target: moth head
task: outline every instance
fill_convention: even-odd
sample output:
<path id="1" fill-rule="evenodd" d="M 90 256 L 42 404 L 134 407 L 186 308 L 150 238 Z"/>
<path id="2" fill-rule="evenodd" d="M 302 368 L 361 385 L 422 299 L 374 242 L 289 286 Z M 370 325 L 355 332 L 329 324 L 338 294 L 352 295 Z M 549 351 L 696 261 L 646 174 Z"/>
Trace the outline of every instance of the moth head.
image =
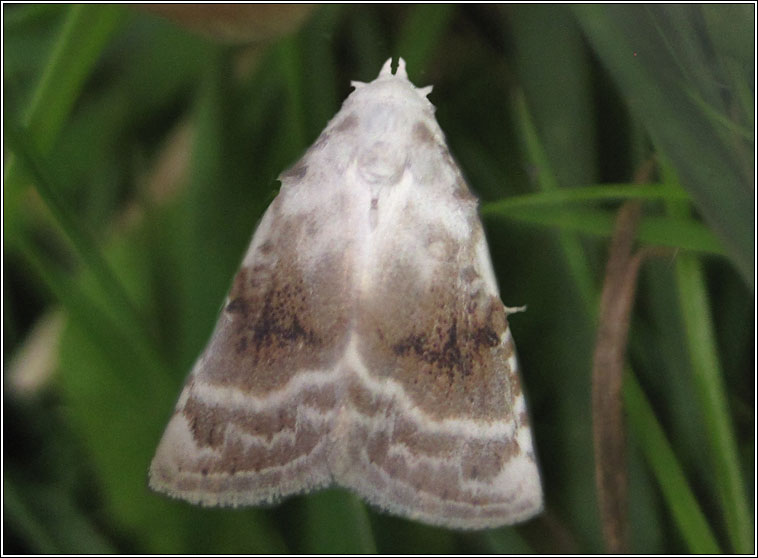
<path id="1" fill-rule="evenodd" d="M 407 106 L 434 112 L 434 107 L 426 97 L 432 92 L 432 86 L 416 87 L 408 79 L 405 60 L 399 57 L 396 71 L 393 75 L 391 67 L 392 59 L 390 58 L 384 64 L 377 78 L 369 83 L 354 81 L 350 83 L 355 89 L 347 100 L 351 102 L 364 102 L 368 99 L 373 100 L 390 101 L 400 103 L 407 103 Z"/>

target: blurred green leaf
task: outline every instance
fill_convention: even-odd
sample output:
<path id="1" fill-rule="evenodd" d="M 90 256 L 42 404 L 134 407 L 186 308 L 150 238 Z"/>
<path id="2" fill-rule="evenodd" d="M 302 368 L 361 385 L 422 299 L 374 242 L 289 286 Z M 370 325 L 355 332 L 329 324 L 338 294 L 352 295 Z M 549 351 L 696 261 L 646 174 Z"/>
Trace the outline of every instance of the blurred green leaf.
<path id="1" fill-rule="evenodd" d="M 45 154 L 51 147 L 73 106 L 105 45 L 124 18 L 124 9 L 120 6 L 71 5 L 68 10 L 65 22 L 32 98 L 21 119 L 29 134 L 31 145 Z M 22 178 L 12 158 L 6 163 L 4 179 L 4 201 L 15 211 L 18 191 L 22 186 Z"/>
<path id="2" fill-rule="evenodd" d="M 54 182 L 52 173 L 48 171 L 44 162 L 38 155 L 24 133 L 17 129 L 13 124 L 9 124 L 4 131 L 11 148 L 21 163 L 33 178 L 35 187 L 62 230 L 73 245 L 77 254 L 85 263 L 108 298 L 108 306 L 114 310 L 123 329 L 134 341 L 134 346 L 159 363 L 160 359 L 150 337 L 144 334 L 146 324 L 130 297 L 122 285 L 120 280 L 102 256 L 93 235 L 83 227 L 59 194 L 62 188 Z"/>
<path id="3" fill-rule="evenodd" d="M 704 9 L 696 5 L 645 6 L 619 5 L 586 5 L 573 8 L 592 46 L 626 99 L 633 113 L 642 120 L 651 136 L 677 170 L 683 187 L 690 192 L 699 210 L 723 241 L 732 260 L 749 286 L 753 289 L 754 248 L 752 231 L 755 219 L 753 208 L 755 170 L 753 166 L 754 139 L 734 130 L 749 130 L 754 126 L 748 115 L 733 109 L 742 89 L 741 82 L 749 83 L 753 79 L 745 74 L 732 75 L 725 73 L 726 63 L 713 48 L 716 37 L 729 35 L 735 51 L 747 53 L 752 50 L 754 39 L 750 29 L 744 26 L 732 27 L 732 18 L 712 22 L 708 32 L 702 33 Z M 734 120 L 730 126 L 723 126 L 723 119 Z M 741 11 L 746 17 L 750 8 Z"/>
<path id="4" fill-rule="evenodd" d="M 552 163 L 539 136 L 522 92 L 518 91 L 515 95 L 513 101 L 513 108 L 519 128 L 522 143 L 527 159 L 534 169 L 538 169 L 536 183 L 543 192 L 555 192 L 559 187 L 558 181 L 554 173 Z M 562 249 L 562 253 L 568 265 L 574 284 L 585 304 L 589 305 L 594 304 L 596 297 L 595 289 L 589 268 L 585 263 L 584 248 L 580 245 L 578 237 L 571 233 L 559 235 L 558 240 Z"/>
<path id="5" fill-rule="evenodd" d="M 536 204 L 532 206 L 520 203 L 511 207 L 506 204 L 493 206 L 485 205 L 482 209 L 483 215 L 487 217 L 495 215 L 529 223 L 561 228 L 563 230 L 610 238 L 613 230 L 614 214 L 609 211 L 594 209 L 553 207 Z M 720 255 L 725 253 L 719 240 L 703 225 L 690 219 L 651 216 L 642 218 L 638 235 L 638 239 L 648 244 L 696 251 Z"/>
<path id="6" fill-rule="evenodd" d="M 676 282 L 681 317 L 683 324 L 695 390 L 708 434 L 716 488 L 721 504 L 733 550 L 740 553 L 754 552 L 753 523 L 746 498 L 746 492 L 724 383 L 723 372 L 720 365 L 708 294 L 701 263 L 692 256 L 685 254 L 678 258 L 676 264 Z M 689 214 L 688 208 L 679 202 L 668 200 L 667 207 L 669 214 L 678 217 L 685 217 Z M 678 176 L 667 160 L 663 171 L 670 181 L 674 182 Z"/>
<path id="7" fill-rule="evenodd" d="M 648 463 L 655 471 L 661 491 L 666 499 L 680 530 L 688 545 L 690 552 L 698 554 L 718 554 L 722 552 L 702 512 L 689 487 L 685 476 L 651 408 L 634 375 L 629 373 L 624 378 L 623 396 L 635 442 L 643 449 Z"/>
<path id="8" fill-rule="evenodd" d="M 440 5 L 426 4 L 419 4 L 410 6 L 410 12 L 404 20 L 395 50 L 396 56 L 403 58 L 407 64 L 409 76 L 413 79 L 416 74 L 424 67 L 431 57 L 432 53 L 441 40 L 456 8 L 453 4 Z"/>
<path id="9" fill-rule="evenodd" d="M 529 4 L 507 6 L 507 13 L 511 31 L 507 38 L 513 41 L 518 73 L 534 128 L 539 134 L 545 154 L 549 159 L 558 184 L 569 187 L 596 182 L 598 175 L 597 152 L 597 131 L 592 115 L 593 108 L 591 70 L 583 37 L 569 7 L 565 5 Z"/>
<path id="10" fill-rule="evenodd" d="M 377 551 L 366 507 L 355 495 L 339 490 L 327 490 L 304 497 L 303 540 L 303 552 L 309 554 L 376 554 Z"/>
<path id="11" fill-rule="evenodd" d="M 16 526 L 25 536 L 26 541 L 37 554 L 75 554 L 85 549 L 89 553 L 108 554 L 116 553 L 116 549 L 98 532 L 98 528 L 71 502 L 70 496 L 52 488 L 37 487 L 30 492 L 20 496 L 16 491 L 16 484 L 4 479 L 3 488 L 5 520 Z"/>
<path id="12" fill-rule="evenodd" d="M 737 447 L 731 422 L 721 369 L 719 365 L 707 293 L 700 264 L 691 256 L 682 255 L 677 261 L 677 274 L 680 302 L 688 343 L 693 374 L 708 428 L 717 486 L 733 549 L 739 553 L 750 553 L 754 552 L 753 523 L 745 496 L 746 492 L 738 459 Z"/>
<path id="13" fill-rule="evenodd" d="M 581 187 L 579 186 L 568 189 L 557 189 L 519 196 L 513 196 L 493 202 L 488 202 L 482 205 L 482 212 L 489 214 L 508 211 L 521 207 L 537 207 L 591 201 L 611 201 L 632 199 L 651 200 L 661 199 L 680 200 L 689 200 L 687 193 L 679 188 L 674 188 L 659 184 L 636 185 L 632 184 L 605 184 L 601 185 Z"/>

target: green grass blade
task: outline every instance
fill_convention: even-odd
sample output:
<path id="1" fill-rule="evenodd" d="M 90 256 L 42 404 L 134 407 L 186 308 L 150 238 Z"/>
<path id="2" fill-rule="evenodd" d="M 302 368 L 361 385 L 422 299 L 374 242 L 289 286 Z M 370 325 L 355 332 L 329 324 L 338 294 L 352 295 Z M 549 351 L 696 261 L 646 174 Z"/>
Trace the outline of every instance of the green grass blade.
<path id="1" fill-rule="evenodd" d="M 16 531 L 22 534 L 24 541 L 32 551 L 42 554 L 59 554 L 63 552 L 55 541 L 53 536 L 47 532 L 46 527 L 34 513 L 24 497 L 16 489 L 17 484 L 4 475 L 3 484 L 3 501 L 4 523 L 14 526 Z"/>
<path id="2" fill-rule="evenodd" d="M 277 47 L 279 60 L 286 85 L 287 101 L 287 117 L 284 124 L 289 131 L 287 135 L 289 139 L 289 147 L 295 154 L 306 146 L 306 135 L 305 124 L 307 120 L 305 116 L 304 100 L 305 94 L 303 87 L 303 74 L 301 52 L 297 45 L 298 36 L 290 36 L 280 41 Z"/>
<path id="3" fill-rule="evenodd" d="M 687 95 L 714 124 L 722 126 L 731 133 L 741 136 L 742 138 L 752 142 L 754 139 L 753 134 L 753 130 L 733 121 L 733 120 L 710 105 L 699 95 L 693 91 L 686 91 Z"/>
<path id="4" fill-rule="evenodd" d="M 103 49 L 124 17 L 125 11 L 123 7 L 111 5 L 71 5 L 69 11 L 48 63 L 23 118 L 23 124 L 28 131 L 32 144 L 44 154 L 51 148 Z M 10 159 L 6 168 L 5 181 L 6 197 L 16 193 L 21 184 L 21 176 L 15 161 Z"/>
<path id="5" fill-rule="evenodd" d="M 690 200 L 689 195 L 683 190 L 679 188 L 671 188 L 661 184 L 634 185 L 630 184 L 603 184 L 588 186 L 557 189 L 524 195 L 511 197 L 482 205 L 482 213 L 497 213 L 501 211 L 507 212 L 512 209 L 523 207 L 538 207 L 554 205 L 563 205 L 567 203 L 592 201 L 601 202 L 633 199 L 648 200 L 668 199 L 673 200 Z"/>
<path id="6" fill-rule="evenodd" d="M 98 59 L 104 47 L 123 18 L 125 12 L 122 7 L 110 5 L 72 5 L 60 36 L 25 116 L 24 122 L 37 147 L 44 152 L 51 147 L 72 107 L 85 81 Z"/>
<path id="7" fill-rule="evenodd" d="M 701 263 L 694 256 L 683 254 L 676 260 L 676 278 L 683 323 L 694 381 L 707 430 L 717 490 L 733 550 L 738 553 L 754 553 L 753 522 L 747 502 L 745 485 L 740 468 L 736 439 L 730 416 L 728 401 L 718 354 L 707 288 Z M 669 214 L 678 217 L 686 217 L 689 212 L 687 207 L 675 202 L 668 202 Z M 664 172 L 670 177 L 676 177 L 676 171 L 668 164 L 664 164 Z"/>
<path id="8" fill-rule="evenodd" d="M 119 280 L 100 253 L 93 235 L 84 229 L 57 193 L 61 189 L 54 184 L 51 173 L 47 171 L 43 162 L 24 133 L 11 123 L 6 123 L 5 135 L 10 147 L 33 178 L 35 187 L 60 227 L 72 243 L 78 254 L 98 279 L 102 288 L 108 293 L 114 306 L 120 309 L 125 319 L 130 321 L 132 326 L 144 331 L 142 319 Z"/>
<path id="9" fill-rule="evenodd" d="M 692 553 L 717 554 L 722 552 L 708 523 L 692 493 L 683 471 L 643 391 L 634 375 L 628 371 L 624 379 L 623 394 L 630 429 L 637 445 L 641 448 L 649 465 L 657 478 L 663 495 L 682 536 Z"/>
<path id="10" fill-rule="evenodd" d="M 156 369 L 165 369 L 165 363 L 152 338 L 146 334 L 148 330 L 142 317 L 121 282 L 102 255 L 92 234 L 81 226 L 71 211 L 58 195 L 59 188 L 55 186 L 53 181 L 43 162 L 24 135 L 15 125 L 6 122 L 5 136 L 11 149 L 34 179 L 34 185 L 63 232 L 67 235 L 77 253 L 81 258 L 104 292 L 113 315 L 117 316 L 119 328 L 128 338 L 134 349 L 140 354 Z"/>
<path id="11" fill-rule="evenodd" d="M 502 217 L 547 227 L 557 227 L 563 230 L 595 236 L 610 237 L 613 231 L 614 214 L 609 211 L 598 209 L 557 207 L 547 206 L 540 207 L 539 203 L 531 207 L 519 201 L 514 205 L 496 203 L 482 205 L 482 214 L 486 217 Z M 693 220 L 664 216 L 647 216 L 641 220 L 638 235 L 639 240 L 647 244 L 688 250 L 717 255 L 725 255 L 725 251 L 721 242 L 712 232 L 703 225 Z"/>
<path id="12" fill-rule="evenodd" d="M 703 271 L 701 265 L 696 258 L 684 254 L 677 258 L 676 272 L 680 302 L 694 379 L 708 431 L 717 489 L 733 550 L 738 553 L 754 553 L 753 524 L 746 499 L 746 492 L 739 463 L 737 447 L 718 355 Z"/>
<path id="13" fill-rule="evenodd" d="M 337 76 L 337 62 L 330 43 L 324 41 L 323 36 L 333 34 L 346 9 L 346 5 L 322 5 L 315 11 L 308 24 L 300 35 L 299 43 L 303 60 L 302 65 L 310 70 L 303 73 L 304 88 L 308 93 L 305 99 L 307 123 L 306 138 L 309 142 L 318 136 L 328 122 L 337 111 L 342 100 L 339 98 L 338 87 L 340 80 Z"/>
<path id="14" fill-rule="evenodd" d="M 24 536 L 24 542 L 32 551 L 47 554 L 77 554 L 81 552 L 97 554 L 107 554 L 116 553 L 116 549 L 104 538 L 95 522 L 76 505 L 75 498 L 67 488 L 57 484 L 39 484 L 23 495 L 18 493 L 18 481 L 9 481 L 4 477 L 3 486 L 5 519 L 16 526 Z"/>
<path id="15" fill-rule="evenodd" d="M 552 169 L 560 186 L 566 187 L 595 182 L 598 178 L 598 139 L 599 127 L 593 114 L 595 110 L 592 73 L 592 61 L 587 51 L 585 40 L 569 6 L 535 3 L 531 4 L 514 4 L 501 9 L 507 15 L 508 31 L 505 39 L 512 47 L 519 85 L 528 101 L 532 121 L 540 136 L 540 142 L 551 163 Z"/>
<path id="16" fill-rule="evenodd" d="M 145 343 L 142 336 L 124 326 L 123 322 L 106 312 L 82 283 L 61 272 L 24 236 L 20 236 L 8 247 L 18 251 L 50 293 L 67 312 L 69 316 L 85 330 L 94 343 L 114 358 L 132 365 L 123 367 L 132 377 L 116 374 L 116 368 L 103 368 L 98 372 L 103 375 L 109 375 L 109 380 L 125 391 L 130 391 L 132 396 L 138 396 L 147 387 L 152 390 L 165 389 L 167 376 L 163 360 L 157 357 Z M 142 368 L 156 372 L 145 376 L 140 375 Z M 144 381 L 148 382 L 149 386 L 144 385 Z"/>
<path id="17" fill-rule="evenodd" d="M 537 183 L 541 190 L 548 192 L 558 190 L 559 186 L 528 110 L 523 93 L 517 92 L 514 101 L 514 110 L 526 156 L 530 164 L 538 170 Z M 586 305 L 593 308 L 597 297 L 595 285 L 581 245 L 579 238 L 572 234 L 567 233 L 559 235 L 559 241 L 579 293 Z"/>

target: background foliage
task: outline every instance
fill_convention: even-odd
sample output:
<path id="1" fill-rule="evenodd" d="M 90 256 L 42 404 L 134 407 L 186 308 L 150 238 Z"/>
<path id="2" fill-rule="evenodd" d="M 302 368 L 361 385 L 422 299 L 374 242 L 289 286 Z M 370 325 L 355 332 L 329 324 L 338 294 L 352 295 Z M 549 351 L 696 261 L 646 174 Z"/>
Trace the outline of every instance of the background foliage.
<path id="1" fill-rule="evenodd" d="M 624 394 L 629 431 L 630 542 L 633 552 L 753 552 L 754 390 L 754 5 L 501 6 L 320 6 L 305 14 L 275 10 L 259 16 L 253 44 L 233 42 L 212 19 L 176 22 L 130 6 L 3 5 L 4 67 L 3 499 L 5 552 L 408 552 L 598 552 L 604 549 L 596 504 L 591 432 L 590 373 L 597 306 L 613 219 L 621 198 L 645 200 L 639 243 L 672 247 L 671 256 L 645 263 L 633 315 Z M 277 190 L 276 177 L 313 141 L 350 91 L 349 80 L 371 81 L 388 56 L 404 56 L 413 83 L 433 86 L 438 119 L 473 189 L 478 193 L 504 303 L 529 307 L 511 320 L 522 364 L 548 503 L 544 515 L 524 525 L 471 534 L 431 528 L 379 513 L 339 489 L 291 499 L 272 509 L 204 510 L 165 499 L 146 489 L 146 470 L 185 376 L 213 328 L 215 317 L 258 219 Z M 632 186 L 633 172 L 653 156 L 658 170 L 649 186 Z"/>

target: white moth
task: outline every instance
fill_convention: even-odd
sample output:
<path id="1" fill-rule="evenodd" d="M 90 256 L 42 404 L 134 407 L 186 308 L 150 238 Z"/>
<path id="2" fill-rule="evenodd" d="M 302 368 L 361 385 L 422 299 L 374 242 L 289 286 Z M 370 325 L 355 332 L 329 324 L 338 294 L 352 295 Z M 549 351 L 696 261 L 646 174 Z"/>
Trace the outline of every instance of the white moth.
<path id="1" fill-rule="evenodd" d="M 500 300 L 476 203 L 448 149 L 427 97 L 432 87 L 414 88 L 401 60 L 394 76 L 388 60 L 373 83 L 352 82 L 355 89 L 304 157 L 281 177 L 281 191 L 263 216 L 235 280 L 210 342 L 192 370 L 150 467 L 150 487 L 168 495 L 208 506 L 235 506 L 271 503 L 287 496 L 335 484 L 352 490 L 385 511 L 428 523 L 458 529 L 488 528 L 525 520 L 541 510 L 543 498 L 514 346 L 506 318 L 510 310 Z"/>

